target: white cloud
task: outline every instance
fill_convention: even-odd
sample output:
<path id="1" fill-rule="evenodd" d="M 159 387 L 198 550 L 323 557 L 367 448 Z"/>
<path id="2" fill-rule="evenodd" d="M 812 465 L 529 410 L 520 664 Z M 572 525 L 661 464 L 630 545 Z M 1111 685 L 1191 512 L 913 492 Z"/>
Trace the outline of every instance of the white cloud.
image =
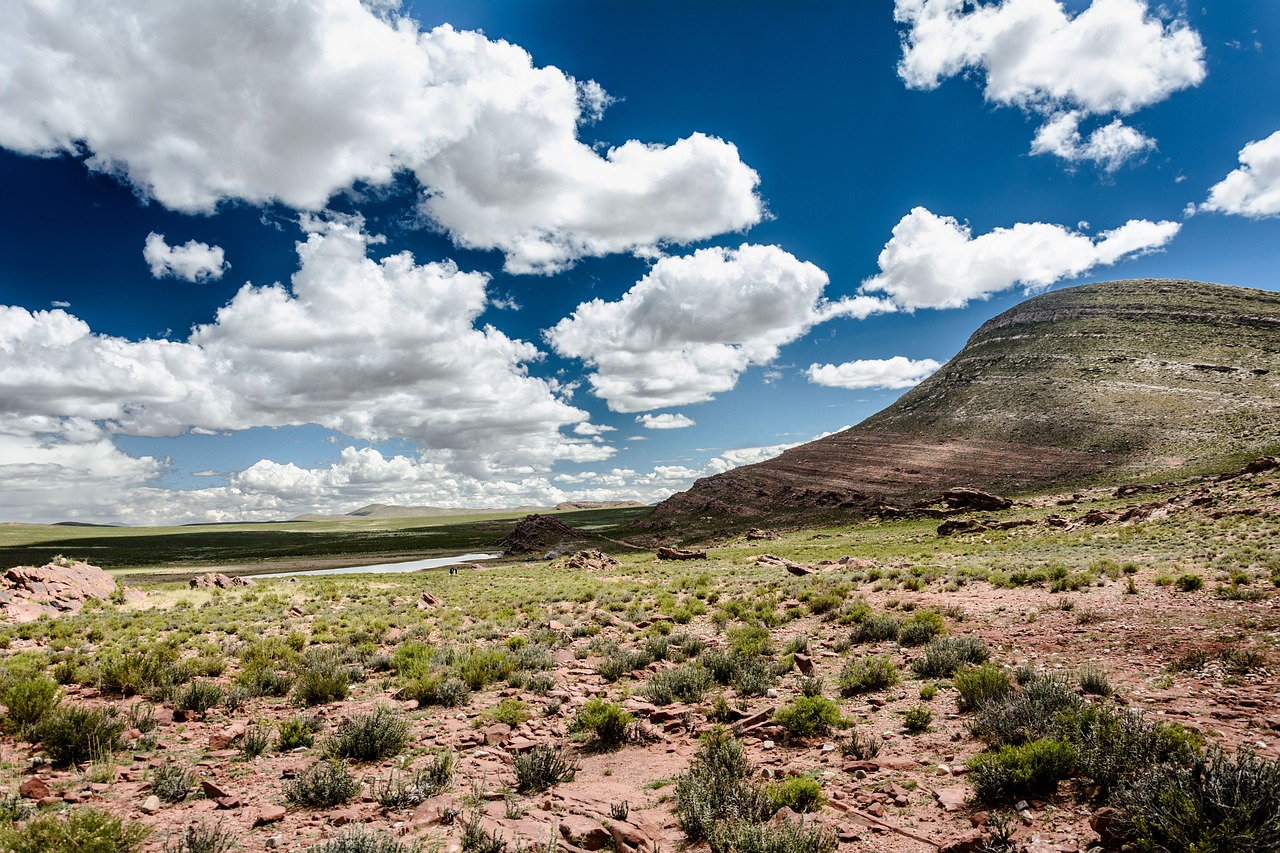
<path id="1" fill-rule="evenodd" d="M 401 174 L 413 174 L 422 189 L 421 210 L 463 246 L 504 251 L 510 272 L 550 272 L 584 256 L 629 251 L 648 253 L 667 243 L 683 243 L 749 227 L 763 216 L 756 173 L 741 161 L 733 144 L 697 133 L 666 146 L 630 141 L 600 153 L 578 139 L 580 123 L 596 118 L 610 99 L 596 83 L 578 81 L 553 67 L 537 67 L 523 48 L 445 26 L 421 33 L 416 22 L 383 9 L 377 14 L 354 0 L 313 0 L 280 6 L 244 0 L 197 0 L 179 5 L 159 0 L 126 4 L 73 0 L 55 3 L 18 0 L 0 33 L 0 146 L 38 156 L 85 155 L 88 167 L 118 176 L 173 210 L 208 213 L 222 201 L 279 202 L 299 210 L 319 211 L 333 195 L 359 184 L 387 187 Z"/>
<path id="2" fill-rule="evenodd" d="M 1079 130 L 1080 112 L 1068 112 L 1056 116 L 1038 130 L 1033 141 L 1031 150 L 1033 154 L 1052 154 L 1070 162 L 1090 161 L 1095 163 L 1108 172 L 1113 172 L 1142 154 L 1155 148 L 1154 140 L 1115 119 L 1109 124 L 1096 129 L 1085 139 Z"/>
<path id="3" fill-rule="evenodd" d="M 912 387 L 939 369 L 942 364 L 931 359 L 912 360 L 901 356 L 895 356 L 888 359 L 870 360 L 857 360 L 838 365 L 830 364 L 812 364 L 806 371 L 809 381 L 818 385 L 851 389 L 881 388 L 896 389 Z"/>
<path id="4" fill-rule="evenodd" d="M 545 468 L 555 460 L 596 461 L 612 455 L 614 448 L 561 432 L 587 420 L 586 413 L 563 402 L 550 382 L 530 376 L 527 367 L 542 356 L 535 346 L 474 323 L 486 307 L 486 275 L 463 272 L 450 263 L 417 264 L 406 251 L 376 262 L 366 257 L 370 237 L 360 230 L 360 221 L 328 222 L 304 219 L 308 234 L 298 245 L 300 265 L 290 287 L 245 285 L 209 324 L 196 327 L 187 341 L 133 340 L 93 334 L 85 322 L 61 310 L 30 312 L 22 308 L 0 306 L 0 419 L 6 422 L 74 417 L 102 423 L 111 434 L 165 436 L 256 427 L 318 424 L 364 440 L 403 438 L 416 442 L 426 460 L 450 470 L 484 478 L 505 471 Z"/>
<path id="5" fill-rule="evenodd" d="M 1250 142 L 1239 153 L 1240 166 L 1211 188 L 1208 200 L 1200 206 L 1201 210 L 1214 211 L 1256 217 L 1280 215 L 1280 130 L 1263 139 Z"/>
<path id="6" fill-rule="evenodd" d="M 899 75 L 909 88 L 935 89 L 944 79 L 974 70 L 983 73 L 985 98 L 995 104 L 1018 107 L 1054 119 L 1037 133 L 1034 153 L 1054 153 L 1071 161 L 1091 160 L 1111 169 L 1154 146 L 1154 141 L 1129 127 L 1114 123 L 1094 131 L 1084 143 L 1079 138 L 1078 123 L 1082 117 L 1107 114 L 1129 115 L 1180 90 L 1198 85 L 1205 77 L 1204 49 L 1199 35 L 1182 20 L 1161 21 L 1143 0 L 1095 0 L 1076 16 L 1069 15 L 1059 0 L 1005 0 L 981 6 L 962 0 L 896 0 L 895 20 L 906 25 Z"/>
<path id="7" fill-rule="evenodd" d="M 878 259 L 881 272 L 863 283 L 863 291 L 886 293 L 900 308 L 960 308 L 972 301 L 1021 285 L 1032 292 L 1064 279 L 1079 276 L 1099 265 L 1109 265 L 1131 256 L 1157 250 L 1169 242 L 1180 230 L 1178 222 L 1133 220 L 1114 230 L 1102 232 L 1096 239 L 1063 226 L 1044 223 L 1020 223 L 975 237 L 969 228 L 951 217 L 939 216 L 922 207 L 915 208 L 898 223 Z"/>
<path id="8" fill-rule="evenodd" d="M 885 300 L 862 296 L 830 302 L 822 297 L 829 278 L 817 266 L 799 260 L 777 247 L 745 244 L 736 249 L 708 248 L 687 256 L 663 258 L 617 302 L 596 299 L 579 305 L 574 313 L 546 332 L 546 339 L 559 355 L 583 359 L 594 371 L 588 376 L 593 392 L 617 412 L 636 412 L 705 401 L 732 388 L 746 368 L 774 361 L 781 346 L 797 339 L 818 323 L 839 316 L 858 317 L 893 309 Z"/>
<path id="9" fill-rule="evenodd" d="M 696 425 L 696 421 L 681 413 L 664 413 L 655 415 L 649 414 L 638 415 L 636 419 L 644 428 L 654 430 L 666 430 L 688 428 Z"/>
<path id="10" fill-rule="evenodd" d="M 145 241 L 143 254 L 154 278 L 173 276 L 192 282 L 220 279 L 230 265 L 225 261 L 223 248 L 192 240 L 180 246 L 169 246 L 162 234 L 151 232 Z"/>

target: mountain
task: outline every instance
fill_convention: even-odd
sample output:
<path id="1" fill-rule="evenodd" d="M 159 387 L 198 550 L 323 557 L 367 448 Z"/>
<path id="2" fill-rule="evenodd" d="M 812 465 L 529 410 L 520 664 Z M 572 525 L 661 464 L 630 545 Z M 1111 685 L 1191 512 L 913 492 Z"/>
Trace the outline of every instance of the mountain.
<path id="1" fill-rule="evenodd" d="M 983 324 L 951 361 L 892 405 L 850 429 L 792 449 L 775 458 L 697 481 L 691 489 L 660 503 L 648 521 L 651 526 L 692 528 L 872 512 L 883 504 L 902 506 L 935 500 L 949 487 L 964 486 L 1010 494 L 1230 468 L 1242 460 L 1280 450 L 1280 293 L 1188 281 L 1127 280 L 1070 287 L 1031 298 Z"/>

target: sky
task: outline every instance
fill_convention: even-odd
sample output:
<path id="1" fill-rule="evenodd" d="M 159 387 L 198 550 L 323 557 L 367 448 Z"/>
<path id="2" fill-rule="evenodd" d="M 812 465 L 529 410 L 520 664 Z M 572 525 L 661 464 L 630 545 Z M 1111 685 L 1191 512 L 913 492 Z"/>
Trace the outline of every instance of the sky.
<path id="1" fill-rule="evenodd" d="M 370 503 L 494 508 L 578 500 L 660 500 L 695 481 L 857 423 L 893 401 L 957 353 L 978 325 L 1034 293 L 1094 281 L 1165 276 L 1276 290 L 1280 242 L 1280 5 L 1270 0 L 1161 4 L 1141 0 L 452 0 L 448 2 L 191 0 L 13 0 L 0 33 L 0 521 L 160 524 L 286 519 L 307 512 L 344 513 Z"/>

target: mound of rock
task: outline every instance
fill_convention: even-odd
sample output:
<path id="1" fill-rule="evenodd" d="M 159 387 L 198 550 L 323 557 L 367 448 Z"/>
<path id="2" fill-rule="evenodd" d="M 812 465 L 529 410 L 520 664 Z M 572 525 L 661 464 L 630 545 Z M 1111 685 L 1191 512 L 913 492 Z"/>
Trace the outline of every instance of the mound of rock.
<path id="1" fill-rule="evenodd" d="M 531 514 L 522 519 L 508 536 L 502 540 L 502 545 L 508 553 L 543 553 L 556 548 L 576 535 L 574 530 L 554 517 L 540 514 Z"/>
<path id="2" fill-rule="evenodd" d="M 118 589 L 116 580 L 101 568 L 77 561 L 71 562 L 52 562 L 40 567 L 16 567 L 8 570 L 0 579 L 0 612 L 6 620 L 17 622 L 30 622 L 42 616 L 79 611 L 88 598 L 105 600 Z"/>
<path id="3" fill-rule="evenodd" d="M 600 550 L 584 550 L 576 553 L 571 556 L 568 562 L 568 567 L 591 572 L 608 571 L 619 565 L 618 560 Z"/>
<path id="4" fill-rule="evenodd" d="M 256 582 L 252 578 L 234 577 L 219 573 L 206 573 L 192 578 L 189 582 L 190 588 L 211 588 L 228 589 L 234 586 L 255 586 Z"/>

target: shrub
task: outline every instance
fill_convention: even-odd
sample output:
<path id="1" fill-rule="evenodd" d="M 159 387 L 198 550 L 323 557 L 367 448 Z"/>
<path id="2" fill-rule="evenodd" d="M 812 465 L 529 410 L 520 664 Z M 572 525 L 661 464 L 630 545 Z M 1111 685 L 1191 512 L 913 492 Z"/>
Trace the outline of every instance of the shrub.
<path id="1" fill-rule="evenodd" d="M 698 752 L 690 764 L 688 771 L 677 779 L 674 795 L 674 809 L 679 825 L 690 842 L 710 837 L 719 824 L 728 821 L 762 821 L 774 811 L 769 798 L 753 778 L 753 770 L 747 759 L 742 745 L 724 728 L 717 726 L 704 736 Z"/>
<path id="2" fill-rule="evenodd" d="M 270 732 L 267 726 L 254 724 L 248 727 L 245 732 L 241 744 L 241 754 L 247 759 L 251 760 L 257 758 L 268 750 L 270 743 Z"/>
<path id="3" fill-rule="evenodd" d="M 1149 768 L 1166 762 L 1183 763 L 1190 761 L 1200 748 L 1200 740 L 1178 724 L 1154 723 L 1140 713 L 1116 708 L 1110 705 L 1085 704 L 1076 708 L 1060 711 L 1052 722 L 1053 737 L 1071 744 L 1076 752 L 1076 769 L 1092 786 L 1097 799 L 1101 800 Z"/>
<path id="4" fill-rule="evenodd" d="M 634 717 L 616 704 L 599 698 L 589 699 L 577 713 L 569 728 L 571 732 L 589 733 L 592 748 L 604 750 L 617 749 L 626 742 Z"/>
<path id="5" fill-rule="evenodd" d="M 856 625 L 851 635 L 852 643 L 871 643 L 897 639 L 901 621 L 897 617 L 887 613 L 869 615 Z"/>
<path id="6" fill-rule="evenodd" d="M 155 768 L 151 783 L 152 792 L 161 800 L 168 803 L 178 803 L 183 801 L 188 797 L 196 779 L 195 773 L 188 768 L 180 764 L 170 762 Z"/>
<path id="7" fill-rule="evenodd" d="M 283 790 L 286 801 L 308 807 L 327 808 L 343 804 L 354 798 L 360 789 L 360 784 L 347 770 L 344 764 L 335 760 L 322 760 L 314 763 L 299 773 L 295 779 L 284 784 Z"/>
<path id="8" fill-rule="evenodd" d="M 849 736 L 838 744 L 843 756 L 850 757 L 863 761 L 876 757 L 879 753 L 882 743 L 881 739 L 873 734 L 865 734 L 856 728 L 851 730 Z"/>
<path id="9" fill-rule="evenodd" d="M 1205 754 L 1197 757 L 1187 766 L 1150 768 L 1133 784 L 1121 792 L 1115 801 L 1123 814 L 1122 822 L 1140 850 L 1204 851 L 1208 853 L 1248 853 L 1280 849 L 1280 762 L 1262 759 L 1246 748 L 1229 757 L 1217 747 Z"/>
<path id="10" fill-rule="evenodd" d="M 821 785 L 815 780 L 806 776 L 794 776 L 768 786 L 767 791 L 773 810 L 786 807 L 797 813 L 803 813 L 816 810 L 825 800 Z"/>
<path id="11" fill-rule="evenodd" d="M 514 728 L 527 721 L 530 717 L 529 707 L 522 701 L 514 697 L 510 697 L 502 700 L 496 705 L 485 710 L 481 716 L 496 723 L 504 723 Z"/>
<path id="12" fill-rule="evenodd" d="M 313 649 L 298 674 L 293 689 L 294 701 L 298 704 L 308 707 L 340 701 L 346 698 L 351 683 L 350 672 L 336 655 L 323 649 Z"/>
<path id="13" fill-rule="evenodd" d="M 165 644 L 154 644 L 126 652 L 114 650 L 99 655 L 95 666 L 96 684 L 103 692 L 131 696 L 158 688 L 167 688 L 186 681 L 189 674 L 177 663 L 178 653 L 173 647 Z"/>
<path id="14" fill-rule="evenodd" d="M 578 768 L 576 763 L 570 759 L 562 748 L 539 745 L 514 757 L 512 764 L 516 779 L 516 790 L 521 793 L 539 793 L 563 782 L 572 781 Z"/>
<path id="15" fill-rule="evenodd" d="M 516 668 L 513 658 L 507 650 L 498 648 L 475 650 L 455 663 L 454 669 L 458 678 L 472 691 L 480 690 L 489 685 L 506 679 Z"/>
<path id="16" fill-rule="evenodd" d="M 959 693 L 958 702 L 961 711 L 972 710 L 991 700 L 1000 699 L 1008 695 L 1012 689 L 1012 683 L 1008 673 L 1002 668 L 989 663 L 985 663 L 980 666 L 971 666 L 963 668 L 954 674 L 953 685 Z"/>
<path id="17" fill-rule="evenodd" d="M 747 696 L 762 696 L 776 683 L 776 676 L 767 658 L 759 656 L 736 656 L 735 661 L 736 668 L 730 683 L 738 693 Z"/>
<path id="18" fill-rule="evenodd" d="M 901 645 L 912 647 L 924 645 L 945 632 L 945 623 L 941 614 L 931 610 L 922 610 L 917 612 L 909 619 L 902 623 L 898 631 L 897 640 Z"/>
<path id="19" fill-rule="evenodd" d="M 167 837 L 163 846 L 164 853 L 226 853 L 238 846 L 237 834 L 223 827 L 221 821 L 210 827 L 203 819 L 198 823 L 189 823 L 181 830 L 176 839 L 172 836 Z"/>
<path id="20" fill-rule="evenodd" d="M 385 830 L 347 827 L 333 838 L 307 848 L 306 853 L 418 853 L 421 849 L 421 841 L 402 841 Z"/>
<path id="21" fill-rule="evenodd" d="M 121 818 L 101 809 L 81 806 L 62 813 L 47 812 L 24 824 L 0 830 L 0 848 L 9 853 L 129 853 L 140 850 L 151 829 L 137 823 L 127 823 Z"/>
<path id="22" fill-rule="evenodd" d="M 1077 679 L 1079 685 L 1086 694 L 1108 697 L 1115 691 L 1109 682 L 1105 671 L 1096 667 L 1086 667 L 1079 672 Z"/>
<path id="23" fill-rule="evenodd" d="M 365 761 L 373 761 L 398 754 L 402 751 L 408 738 L 408 724 L 400 715 L 385 705 L 379 705 L 371 714 L 358 715 L 342 722 L 325 745 L 325 753 L 332 757 Z"/>
<path id="24" fill-rule="evenodd" d="M 988 659 L 990 654 L 987 647 L 982 641 L 972 637 L 941 637 L 930 642 L 924 649 L 924 654 L 912 663 L 913 672 L 922 677 L 949 677 L 966 664 L 982 664 Z"/>
<path id="25" fill-rule="evenodd" d="M 820 825 L 806 826 L 799 822 L 788 821 L 766 824 L 756 824 L 743 821 L 730 821 L 717 828 L 708 839 L 712 853 L 830 853 L 837 847 L 837 838 L 832 832 Z"/>
<path id="26" fill-rule="evenodd" d="M 663 670 L 653 674 L 640 692 L 653 703 L 659 705 L 666 705 L 676 700 L 687 703 L 699 702 L 712 682 L 711 674 L 703 667 L 697 664 L 687 664 L 674 669 Z"/>
<path id="27" fill-rule="evenodd" d="M 36 735 L 44 751 L 55 766 L 64 766 L 83 763 L 105 752 L 115 751 L 121 744 L 120 736 L 125 723 L 112 711 L 105 708 L 87 709 L 76 706 L 65 706 L 57 709 L 44 717 L 36 727 Z"/>
<path id="28" fill-rule="evenodd" d="M 1175 584 L 1180 591 L 1185 592 L 1193 592 L 1202 589 L 1204 582 L 1202 577 L 1194 573 L 1186 573 L 1181 575 L 1175 580 Z"/>
<path id="29" fill-rule="evenodd" d="M 797 737 L 806 737 L 816 735 L 825 735 L 846 724 L 839 707 L 834 701 L 821 696 L 809 697 L 801 696 L 776 711 L 773 718 L 775 722 L 784 727 L 790 735 Z"/>
<path id="30" fill-rule="evenodd" d="M 978 709 L 969 726 L 970 732 L 990 746 L 1009 744 L 1016 745 L 1048 736 L 1054 720 L 1061 711 L 1080 708 L 1083 703 L 1064 679 L 1045 676 L 1038 676 L 1025 683 L 1020 691 L 1010 693 L 1000 700 L 987 702 Z"/>
<path id="31" fill-rule="evenodd" d="M 233 682 L 234 687 L 239 688 L 251 697 L 269 696 L 274 697 L 282 697 L 287 695 L 293 687 L 294 679 L 290 674 L 277 671 L 269 666 L 259 666 L 241 671 L 235 678 Z"/>
<path id="32" fill-rule="evenodd" d="M 174 700 L 175 709 L 189 711 L 204 716 L 208 710 L 214 707 L 223 701 L 224 695 L 222 689 L 215 684 L 204 681 L 193 681 L 185 686 L 176 696 Z"/>
<path id="33" fill-rule="evenodd" d="M 1261 649 L 1248 648 L 1228 647 L 1221 652 L 1220 657 L 1226 670 L 1233 675 L 1244 675 L 1264 669 L 1267 665 L 1268 661 L 1266 654 Z"/>
<path id="34" fill-rule="evenodd" d="M 431 764 L 416 771 L 410 780 L 393 772 L 384 783 L 375 783 L 372 792 L 378 803 L 388 809 L 401 809 L 416 805 L 426 799 L 442 792 L 452 783 L 454 764 L 454 757 L 452 751 L 444 750 L 437 753 Z"/>
<path id="35" fill-rule="evenodd" d="M 277 750 L 283 752 L 299 748 L 310 748 L 314 742 L 314 737 L 321 724 L 316 717 L 299 717 L 295 716 L 281 721 L 277 733 Z"/>
<path id="36" fill-rule="evenodd" d="M 1071 774 L 1075 761 L 1075 750 L 1068 744 L 1058 740 L 1044 738 L 1019 746 L 1002 746 L 998 751 L 980 754 L 969 761 L 969 779 L 974 787 L 976 797 L 982 802 L 997 803 L 1027 796 L 1041 796 L 1053 793 L 1059 782 Z"/>
<path id="37" fill-rule="evenodd" d="M 40 675 L 19 678 L 7 686 L 0 701 L 7 707 L 6 723 L 12 728 L 19 731 L 30 729 L 57 707 L 61 700 L 61 692 L 57 683 L 48 677 Z"/>
<path id="38" fill-rule="evenodd" d="M 927 731 L 933 719 L 933 711 L 923 706 L 915 706 L 904 712 L 904 726 L 907 731 L 913 733 L 919 733 Z"/>
<path id="39" fill-rule="evenodd" d="M 731 652 L 745 656 L 766 656 L 773 654 L 773 649 L 770 644 L 769 632 L 767 628 L 762 625 L 741 625 L 731 629 L 726 633 Z"/>
<path id="40" fill-rule="evenodd" d="M 849 696 L 885 689 L 898 683 L 900 679 L 900 670 L 889 655 L 874 655 L 847 662 L 836 681 L 842 695 Z"/>

